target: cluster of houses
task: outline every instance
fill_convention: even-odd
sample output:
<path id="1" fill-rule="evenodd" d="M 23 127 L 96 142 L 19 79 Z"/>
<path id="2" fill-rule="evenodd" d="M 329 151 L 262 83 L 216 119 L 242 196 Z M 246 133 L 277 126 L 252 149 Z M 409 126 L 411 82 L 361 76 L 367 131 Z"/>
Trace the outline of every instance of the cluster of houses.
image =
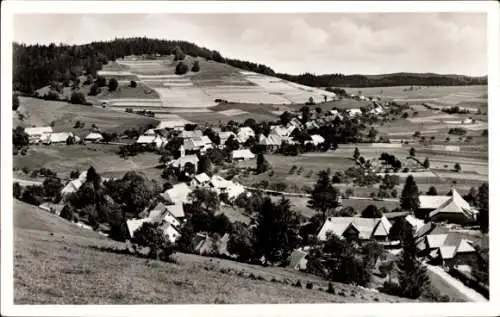
<path id="1" fill-rule="evenodd" d="M 399 239 L 395 233 L 391 233 L 391 229 L 395 226 L 401 226 L 403 222 L 410 224 L 413 229 L 413 234 L 419 255 L 423 260 L 435 265 L 440 265 L 447 269 L 457 266 L 470 268 L 478 265 L 479 251 L 477 244 L 480 239 L 473 231 L 464 230 L 462 226 L 473 223 L 477 220 L 478 211 L 465 201 L 456 190 L 452 189 L 451 196 L 433 196 L 419 195 L 420 207 L 413 215 L 409 212 L 397 212 L 387 213 L 378 218 L 344 217 L 328 217 L 317 235 L 318 241 L 325 241 L 330 234 L 334 234 L 342 239 L 346 238 L 361 241 L 375 240 L 382 245 L 393 255 L 398 255 L 402 251 Z M 297 249 L 289 258 L 290 262 L 289 267 L 299 270 L 304 270 L 307 265 L 308 247 Z"/>
<path id="2" fill-rule="evenodd" d="M 44 126 L 40 127 L 29 127 L 24 129 L 24 131 L 28 136 L 30 144 L 65 144 L 69 138 L 74 138 L 74 142 L 76 143 L 81 141 L 80 137 L 76 136 L 71 132 L 54 132 L 52 127 L 48 126 Z M 100 133 L 96 132 L 90 132 L 86 137 L 85 135 L 84 141 L 89 142 L 97 142 L 102 141 L 103 137 Z"/>
<path id="3" fill-rule="evenodd" d="M 165 234 L 172 243 L 175 243 L 180 236 L 179 230 L 185 218 L 184 208 L 184 204 L 190 202 L 190 195 L 195 188 L 205 188 L 213 191 L 219 195 L 225 194 L 229 201 L 233 201 L 241 194 L 246 192 L 245 187 L 236 182 L 224 179 L 223 177 L 217 175 L 209 176 L 204 172 L 193 177 L 190 183 L 180 183 L 175 185 L 171 188 L 164 191 L 160 196 L 164 199 L 154 206 L 145 209 L 143 213 L 145 217 L 138 219 L 132 219 L 127 221 L 127 225 L 131 238 L 135 232 L 144 222 L 159 223 Z M 203 241 L 210 239 L 207 235 L 202 234 L 205 238 Z"/>

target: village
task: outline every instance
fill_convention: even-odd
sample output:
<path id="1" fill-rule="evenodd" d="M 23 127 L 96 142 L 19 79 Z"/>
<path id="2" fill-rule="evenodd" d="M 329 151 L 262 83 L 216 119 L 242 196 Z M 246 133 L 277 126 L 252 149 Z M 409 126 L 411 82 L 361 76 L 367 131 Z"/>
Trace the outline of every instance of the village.
<path id="1" fill-rule="evenodd" d="M 183 251 L 241 261 L 249 261 L 242 248 L 240 233 L 235 231 L 242 223 L 235 226 L 220 210 L 237 206 L 246 211 L 250 221 L 242 225 L 254 230 L 258 223 L 258 212 L 248 210 L 254 201 L 260 202 L 267 197 L 287 199 L 293 197 L 305 201 L 325 217 L 299 218 L 296 229 L 299 242 L 285 248 L 289 254 L 279 265 L 298 271 L 313 272 L 322 259 L 316 255 L 319 243 L 326 242 L 332 235 L 355 243 L 357 249 L 374 242 L 381 248 L 370 266 L 370 285 L 391 294 L 390 285 L 397 282 L 397 262 L 402 256 L 402 227 L 410 226 L 419 259 L 434 274 L 433 279 L 460 280 L 486 297 L 488 287 L 475 276 L 488 265 L 479 228 L 480 217 L 477 203 L 471 206 L 451 185 L 447 195 L 413 192 L 419 202 L 409 204 L 400 196 L 401 208 L 390 210 L 368 205 L 365 209 L 345 211 L 342 201 L 353 194 L 332 189 L 334 185 L 331 181 L 330 168 L 318 174 L 319 179 L 313 189 L 286 191 L 287 186 L 267 187 L 261 183 L 243 184 L 238 174 L 271 174 L 273 169 L 265 157 L 269 155 L 300 156 L 304 153 L 333 151 L 347 143 L 377 145 L 386 150 L 380 157 L 369 160 L 362 157 L 357 146 L 353 151 L 354 166 L 361 171 L 356 180 L 374 178 L 367 182 L 387 185 L 387 190 L 380 189 L 378 194 L 366 198 L 374 203 L 386 200 L 398 201 L 398 193 L 391 195 L 391 175 L 402 175 L 407 177 L 404 191 L 415 184 L 412 173 L 429 173 L 429 164 L 412 157 L 413 146 L 427 142 L 419 137 L 392 140 L 381 136 L 372 128 L 359 133 L 356 128 L 364 124 L 387 120 L 388 113 L 404 114 L 410 107 L 391 101 L 381 102 L 380 98 L 346 94 L 343 98 L 370 101 L 370 106 L 360 108 L 323 110 L 312 105 L 305 106 L 294 112 L 283 112 L 276 122 L 248 120 L 242 123 L 231 121 L 219 124 L 199 124 L 186 120 L 161 120 L 157 126 L 144 129 L 138 137 L 117 136 L 102 132 L 96 127 L 81 139 L 70 132 L 54 132 L 50 126 L 24 128 L 31 146 L 75 146 L 87 144 L 121 144 L 118 155 L 125 158 L 144 152 L 159 152 L 163 171 L 159 171 L 168 182 L 159 190 L 154 190 L 142 205 L 140 212 L 132 212 L 125 218 L 126 229 L 118 235 L 118 239 L 126 241 L 130 252 L 138 252 L 134 236 L 145 223 L 157 226 L 171 245 L 176 246 L 182 239 Z M 27 198 L 26 192 L 37 192 L 28 186 L 19 190 L 18 197 L 28 202 L 40 202 L 40 208 L 74 222 L 81 227 L 117 238 L 110 221 L 105 220 L 80 201 L 88 187 L 82 185 L 94 182 L 99 171 L 89 166 L 89 171 L 74 173 L 67 182 L 50 186 L 50 180 L 42 185 L 61 189 L 52 197 Z M 406 146 L 410 152 L 403 165 L 390 152 L 395 147 Z M 211 211 L 202 217 L 193 217 L 195 208 Z M 200 231 L 193 232 L 193 222 L 205 221 L 214 225 L 195 225 Z M 101 177 L 101 186 L 106 188 L 113 178 Z M 110 201 L 109 206 L 118 205 L 108 193 L 103 199 Z M 269 261 L 264 254 L 257 262 L 268 265 Z M 463 121 L 459 125 L 475 124 L 472 120 Z M 445 150 L 453 151 L 454 145 L 444 145 Z M 334 201 L 324 202 L 325 196 Z M 362 283 L 353 278 L 351 282 Z"/>

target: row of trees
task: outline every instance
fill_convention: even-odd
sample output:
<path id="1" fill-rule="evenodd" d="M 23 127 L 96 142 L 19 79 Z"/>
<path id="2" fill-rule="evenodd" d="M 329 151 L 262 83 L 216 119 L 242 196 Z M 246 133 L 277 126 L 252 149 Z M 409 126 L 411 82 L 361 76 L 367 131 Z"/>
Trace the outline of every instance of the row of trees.
<path id="1" fill-rule="evenodd" d="M 107 63 L 128 55 L 150 55 L 151 57 L 155 54 L 166 55 L 174 54 L 176 62 L 184 60 L 186 54 L 228 64 L 235 67 L 277 77 L 310 86 L 325 87 L 339 86 L 350 87 L 388 86 L 409 85 L 469 85 L 486 84 L 488 79 L 462 76 L 451 76 L 408 74 L 391 74 L 376 78 L 359 75 L 344 75 L 340 74 L 318 75 L 307 73 L 300 75 L 293 75 L 276 73 L 268 66 L 251 62 L 225 58 L 217 51 L 208 49 L 186 41 L 174 41 L 143 38 L 136 38 L 116 39 L 109 41 L 94 42 L 82 45 L 28 45 L 13 43 L 13 66 L 14 72 L 13 77 L 14 89 L 29 93 L 48 84 L 52 81 L 65 82 L 73 80 L 84 74 L 89 74 L 95 77 L 98 71 Z"/>

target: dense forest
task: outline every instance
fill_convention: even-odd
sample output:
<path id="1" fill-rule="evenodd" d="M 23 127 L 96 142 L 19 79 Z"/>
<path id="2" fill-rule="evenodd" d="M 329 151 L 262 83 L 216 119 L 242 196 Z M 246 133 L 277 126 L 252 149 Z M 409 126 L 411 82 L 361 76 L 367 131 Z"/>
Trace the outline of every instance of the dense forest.
<path id="1" fill-rule="evenodd" d="M 365 87 L 415 85 L 425 86 L 454 85 L 478 85 L 487 84 L 486 77 L 471 77 L 454 75 L 420 74 L 401 73 L 375 76 L 331 74 L 325 75 L 316 75 L 308 73 L 300 75 L 294 75 L 275 73 L 273 69 L 265 65 L 234 59 L 225 58 L 217 51 L 208 49 L 186 41 L 176 41 L 142 38 L 128 38 L 108 41 L 94 42 L 82 45 L 28 45 L 13 43 L 13 86 L 15 90 L 28 93 L 47 85 L 54 81 L 64 82 L 72 80 L 81 75 L 89 74 L 93 76 L 108 62 L 129 55 L 158 54 L 163 55 L 174 54 L 180 50 L 188 55 L 227 64 L 241 69 L 278 77 L 284 79 L 309 86 L 322 87 Z"/>

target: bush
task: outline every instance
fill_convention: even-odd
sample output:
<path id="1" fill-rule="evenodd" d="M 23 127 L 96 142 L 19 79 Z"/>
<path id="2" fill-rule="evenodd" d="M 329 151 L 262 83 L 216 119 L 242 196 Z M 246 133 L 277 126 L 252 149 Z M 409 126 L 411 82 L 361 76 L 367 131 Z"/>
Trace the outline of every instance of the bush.
<path id="1" fill-rule="evenodd" d="M 87 104 L 87 102 L 83 93 L 79 92 L 74 92 L 71 94 L 70 103 L 74 104 L 78 104 L 85 105 Z"/>
<path id="2" fill-rule="evenodd" d="M 19 98 L 17 94 L 13 93 L 12 96 L 12 110 L 15 111 L 18 109 L 19 105 Z"/>
<path id="3" fill-rule="evenodd" d="M 115 78 L 111 78 L 108 83 L 108 89 L 110 92 L 115 91 L 118 87 L 118 82 Z"/>
<path id="4" fill-rule="evenodd" d="M 132 80 L 131 82 L 130 80 L 130 85 L 128 85 L 132 88 L 136 88 L 137 86 L 137 85 L 136 81 Z"/>
<path id="5" fill-rule="evenodd" d="M 463 128 L 458 127 L 456 128 L 451 128 L 448 133 L 448 134 L 461 135 L 465 135 L 467 132 L 467 130 Z"/>
<path id="6" fill-rule="evenodd" d="M 331 282 L 329 282 L 328 285 L 327 292 L 331 294 L 335 294 L 335 291 Z"/>
<path id="7" fill-rule="evenodd" d="M 302 288 L 302 285 L 299 279 L 295 284 L 292 285 L 295 287 Z"/>
<path id="8" fill-rule="evenodd" d="M 97 76 L 97 78 L 95 82 L 96 83 L 98 87 L 102 87 L 106 86 L 106 79 L 102 76 Z"/>
<path id="9" fill-rule="evenodd" d="M 89 93 L 87 94 L 91 96 L 95 96 L 97 95 L 101 92 L 101 88 L 95 83 L 91 86 Z"/>
<path id="10" fill-rule="evenodd" d="M 175 72 L 176 75 L 182 75 L 187 73 L 189 69 L 187 65 L 183 62 L 179 62 L 176 67 Z"/>
<path id="11" fill-rule="evenodd" d="M 390 281 L 385 281 L 383 285 L 379 290 L 384 293 L 391 295 L 397 296 L 401 296 L 401 292 L 400 288 L 398 284 Z"/>
<path id="12" fill-rule="evenodd" d="M 17 198 L 15 199 L 20 199 L 22 194 L 22 189 L 19 183 L 17 182 L 16 181 L 13 185 L 13 197 Z"/>
<path id="13" fill-rule="evenodd" d="M 306 289 L 313 289 L 313 283 L 312 282 L 308 282 L 306 285 Z"/>
<path id="14" fill-rule="evenodd" d="M 191 69 L 192 72 L 198 72 L 200 69 L 199 61 L 197 60 L 195 60 Z"/>
<path id="15" fill-rule="evenodd" d="M 133 237 L 132 242 L 140 246 L 149 248 L 149 253 L 148 255 L 150 258 L 157 259 L 164 261 L 168 260 L 171 254 L 173 254 L 174 250 L 172 245 L 161 229 L 158 225 L 146 222 L 142 224 L 140 228 L 135 231 Z"/>

